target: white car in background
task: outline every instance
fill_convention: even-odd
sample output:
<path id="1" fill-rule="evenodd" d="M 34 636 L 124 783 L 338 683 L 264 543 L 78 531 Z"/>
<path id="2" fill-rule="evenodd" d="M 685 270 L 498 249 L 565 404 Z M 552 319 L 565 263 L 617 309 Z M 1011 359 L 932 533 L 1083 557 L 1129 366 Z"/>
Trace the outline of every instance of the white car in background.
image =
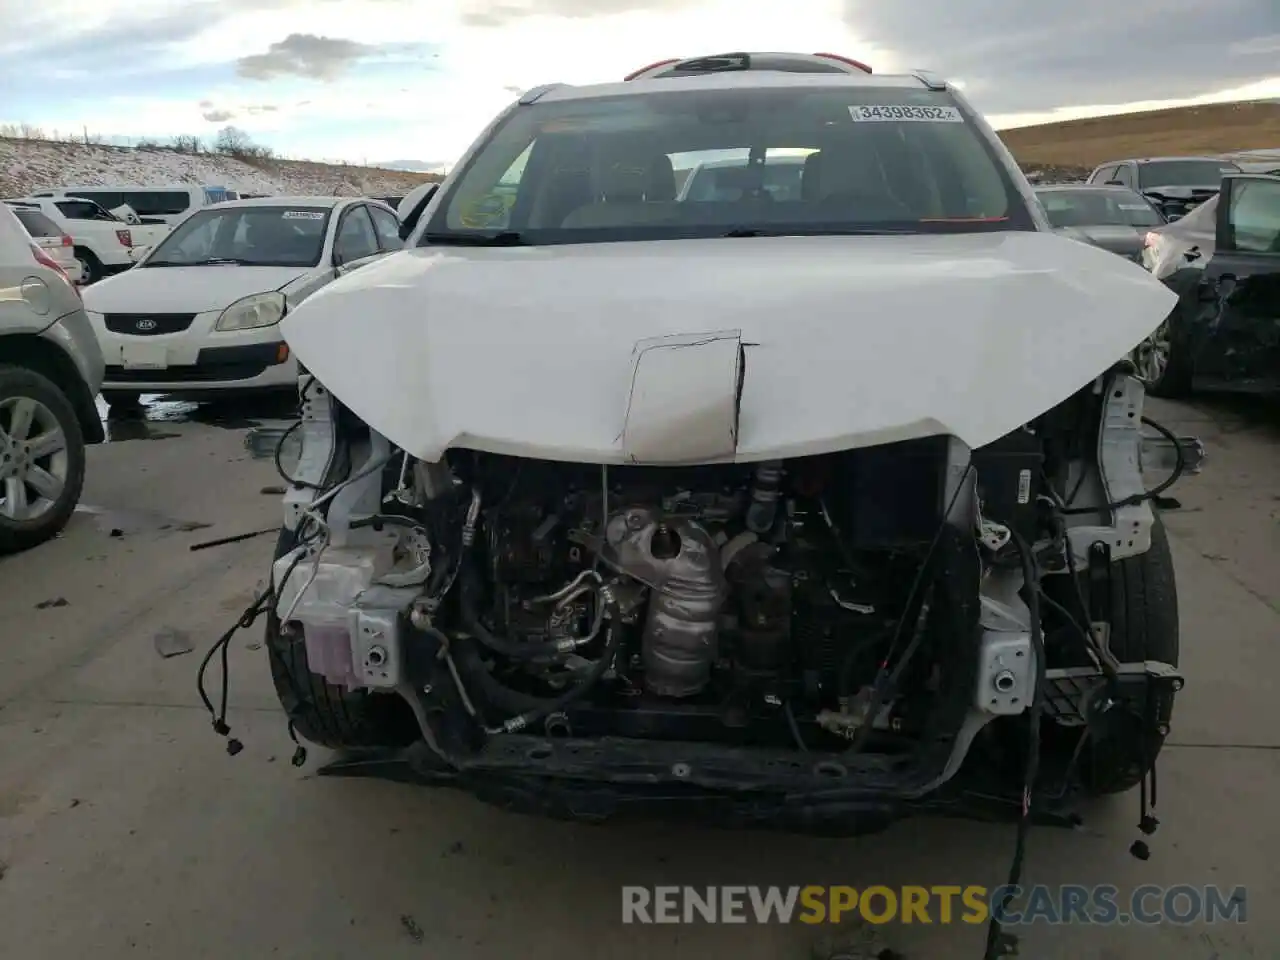
<path id="1" fill-rule="evenodd" d="M 74 285 L 82 282 L 84 271 L 81 263 L 75 255 L 73 238 L 51 219 L 38 209 L 10 204 L 10 208 L 36 245 L 64 272 Z"/>
<path id="2" fill-rule="evenodd" d="M 102 396 L 110 405 L 128 407 L 144 393 L 178 394 L 195 398 L 296 388 L 297 366 L 279 329 L 280 320 L 301 301 L 341 275 L 402 247 L 397 216 L 388 206 L 368 199 L 325 197 L 272 197 L 217 204 L 191 214 L 157 245 L 140 257 L 135 268 L 85 290 L 85 305 L 107 362 Z"/>
<path id="3" fill-rule="evenodd" d="M 74 256 L 81 264 L 83 284 L 93 283 L 102 278 L 128 269 L 134 265 L 133 248 L 157 243 L 169 230 L 165 225 L 131 225 L 94 202 L 83 198 L 66 197 L 62 198 L 24 198 L 5 201 L 15 209 L 35 209 L 42 213 L 64 233 L 72 237 Z"/>

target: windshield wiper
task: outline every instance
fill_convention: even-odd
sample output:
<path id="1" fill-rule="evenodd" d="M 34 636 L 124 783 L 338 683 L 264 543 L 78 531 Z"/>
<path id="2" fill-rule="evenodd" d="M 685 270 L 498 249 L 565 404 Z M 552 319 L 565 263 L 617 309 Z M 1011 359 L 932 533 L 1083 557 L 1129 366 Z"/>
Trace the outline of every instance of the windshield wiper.
<path id="1" fill-rule="evenodd" d="M 516 231 L 504 231 L 494 234 L 434 233 L 424 233 L 420 241 L 430 244 L 484 246 L 505 247 L 532 245 L 524 235 Z"/>
<path id="2" fill-rule="evenodd" d="M 148 262 L 145 266 L 170 267 L 188 267 L 214 265 L 254 265 L 251 261 L 232 258 L 209 258 L 204 260 L 186 261 L 161 260 Z"/>
<path id="3" fill-rule="evenodd" d="M 724 238 L 786 237 L 805 236 L 860 236 L 905 235 L 918 232 L 900 228 L 870 228 L 814 229 L 795 228 L 787 229 L 736 228 L 719 235 Z"/>

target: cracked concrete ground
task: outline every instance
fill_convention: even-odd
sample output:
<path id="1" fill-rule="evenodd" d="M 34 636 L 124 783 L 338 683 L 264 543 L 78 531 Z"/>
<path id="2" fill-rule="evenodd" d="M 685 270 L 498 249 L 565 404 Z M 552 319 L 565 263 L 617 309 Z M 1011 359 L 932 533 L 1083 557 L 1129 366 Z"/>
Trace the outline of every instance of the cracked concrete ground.
<path id="1" fill-rule="evenodd" d="M 115 443 L 92 450 L 85 504 L 63 538 L 0 566 L 0 956 L 20 958 L 419 958 L 704 958 L 805 960 L 829 930 L 809 927 L 622 927 L 620 884 L 780 883 L 913 884 L 1003 883 L 1013 845 L 1013 828 L 917 819 L 866 839 L 838 842 L 652 825 L 596 828 L 529 819 L 496 811 L 462 795 L 382 783 L 322 779 L 288 764 L 292 747 L 274 700 L 257 631 L 234 640 L 231 723 L 246 750 L 229 759 L 197 701 L 193 679 L 200 654 L 243 608 L 266 571 L 271 536 L 192 553 L 190 544 L 273 526 L 279 498 L 260 491 L 278 483 L 270 464 L 247 456 L 242 431 L 169 422 L 157 439 Z M 1179 576 L 1186 689 L 1180 697 L 1160 776 L 1160 828 L 1146 864 L 1128 856 L 1138 812 L 1136 795 L 1099 803 L 1080 832 L 1033 831 L 1025 877 L 1038 882 L 1248 886 L 1247 924 L 1022 930 L 1022 956 L 1079 960 L 1205 960 L 1280 956 L 1280 826 L 1272 812 L 1280 782 L 1280 419 L 1271 408 L 1223 400 L 1176 406 L 1152 401 L 1148 412 L 1181 432 L 1198 432 L 1210 451 L 1206 472 L 1174 490 L 1184 509 L 1166 515 Z M 916 926 L 881 930 L 884 941 L 910 958 L 981 956 L 981 929 Z M 191 635 L 196 652 L 161 658 L 155 648 L 158 636 Z"/>

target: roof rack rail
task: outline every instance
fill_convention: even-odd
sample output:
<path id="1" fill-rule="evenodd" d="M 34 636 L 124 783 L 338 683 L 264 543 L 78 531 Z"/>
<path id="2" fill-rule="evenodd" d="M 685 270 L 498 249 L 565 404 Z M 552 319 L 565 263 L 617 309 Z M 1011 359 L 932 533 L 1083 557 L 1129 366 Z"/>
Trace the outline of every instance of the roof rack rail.
<path id="1" fill-rule="evenodd" d="M 521 95 L 518 101 L 520 105 L 529 105 L 534 103 L 544 95 L 553 90 L 567 85 L 561 82 L 554 83 L 544 84 L 530 89 Z"/>
<path id="2" fill-rule="evenodd" d="M 940 91 L 947 89 L 947 81 L 935 72 L 927 70 L 916 69 L 911 71 L 911 75 L 922 82 L 929 90 Z"/>

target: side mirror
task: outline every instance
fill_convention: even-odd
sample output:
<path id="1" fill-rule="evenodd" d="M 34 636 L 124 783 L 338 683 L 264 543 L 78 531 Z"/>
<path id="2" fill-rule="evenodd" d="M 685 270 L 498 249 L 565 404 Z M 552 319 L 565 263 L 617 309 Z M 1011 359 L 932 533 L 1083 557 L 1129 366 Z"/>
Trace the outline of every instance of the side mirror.
<path id="1" fill-rule="evenodd" d="M 439 183 L 432 183 L 427 186 L 425 190 L 417 189 L 409 194 L 400 204 L 397 213 L 401 223 L 400 228 L 400 236 L 402 240 L 407 240 L 418 224 L 423 213 L 438 189 Z"/>
<path id="2" fill-rule="evenodd" d="M 149 244 L 131 247 L 128 255 L 131 260 L 136 263 L 142 259 L 148 254 L 152 248 Z"/>

